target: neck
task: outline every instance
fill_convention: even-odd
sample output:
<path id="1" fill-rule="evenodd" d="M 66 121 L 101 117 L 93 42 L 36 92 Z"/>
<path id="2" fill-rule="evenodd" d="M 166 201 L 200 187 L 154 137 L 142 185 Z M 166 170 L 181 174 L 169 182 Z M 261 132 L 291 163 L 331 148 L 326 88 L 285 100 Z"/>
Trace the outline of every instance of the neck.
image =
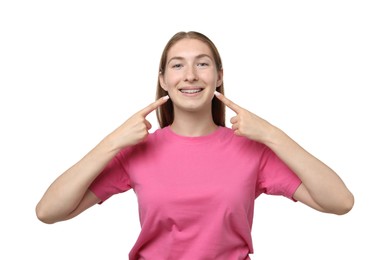
<path id="1" fill-rule="evenodd" d="M 202 136 L 210 134 L 215 131 L 219 127 L 213 122 L 211 111 L 209 110 L 205 113 L 193 112 L 176 110 L 175 113 L 175 117 L 173 122 L 171 126 L 172 131 L 180 135 L 193 137 L 198 136 Z"/>

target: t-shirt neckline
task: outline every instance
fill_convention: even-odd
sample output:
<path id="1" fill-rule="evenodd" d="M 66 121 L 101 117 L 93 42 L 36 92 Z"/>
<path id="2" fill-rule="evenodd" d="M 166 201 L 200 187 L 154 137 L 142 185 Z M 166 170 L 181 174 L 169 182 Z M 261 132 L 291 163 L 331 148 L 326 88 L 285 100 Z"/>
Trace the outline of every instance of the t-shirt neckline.
<path id="1" fill-rule="evenodd" d="M 198 136 L 186 136 L 175 133 L 171 128 L 171 126 L 170 125 L 165 128 L 166 129 L 166 133 L 172 139 L 188 143 L 192 143 L 196 144 L 199 143 L 203 143 L 213 141 L 215 141 L 217 137 L 223 134 L 223 127 L 219 126 L 218 127 L 217 129 L 210 133 L 206 135 Z"/>

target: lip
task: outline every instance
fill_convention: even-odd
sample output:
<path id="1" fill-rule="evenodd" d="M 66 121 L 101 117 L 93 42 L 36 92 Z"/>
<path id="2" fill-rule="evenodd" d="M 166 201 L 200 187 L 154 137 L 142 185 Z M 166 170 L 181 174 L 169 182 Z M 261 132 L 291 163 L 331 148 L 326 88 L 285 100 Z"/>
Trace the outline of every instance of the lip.
<path id="1" fill-rule="evenodd" d="M 201 89 L 202 89 L 203 91 L 204 87 L 198 86 L 183 86 L 185 87 L 181 87 L 177 88 L 179 89 L 179 91 L 184 89 L 185 90 Z"/>
<path id="2" fill-rule="evenodd" d="M 198 95 L 203 92 L 204 88 L 205 89 L 204 87 L 194 86 L 189 86 L 187 87 L 182 87 L 178 88 L 178 91 L 182 94 L 186 96 L 194 96 Z M 182 92 L 182 90 L 190 91 L 193 90 L 200 90 L 199 92 L 195 92 L 191 93 L 189 92 L 185 93 L 187 92 Z"/>

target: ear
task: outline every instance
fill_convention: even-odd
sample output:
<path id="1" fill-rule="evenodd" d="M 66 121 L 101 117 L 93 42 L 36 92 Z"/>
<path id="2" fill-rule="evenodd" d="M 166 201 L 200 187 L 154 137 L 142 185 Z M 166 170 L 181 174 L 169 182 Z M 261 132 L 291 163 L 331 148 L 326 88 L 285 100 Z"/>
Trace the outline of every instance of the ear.
<path id="1" fill-rule="evenodd" d="M 223 81 L 223 69 L 221 69 L 216 73 L 218 73 L 217 86 L 215 87 L 218 87 L 222 85 Z"/>
<path id="2" fill-rule="evenodd" d="M 167 88 L 164 78 L 165 77 L 161 74 L 159 74 L 159 82 L 161 87 L 166 91 L 168 91 Z"/>

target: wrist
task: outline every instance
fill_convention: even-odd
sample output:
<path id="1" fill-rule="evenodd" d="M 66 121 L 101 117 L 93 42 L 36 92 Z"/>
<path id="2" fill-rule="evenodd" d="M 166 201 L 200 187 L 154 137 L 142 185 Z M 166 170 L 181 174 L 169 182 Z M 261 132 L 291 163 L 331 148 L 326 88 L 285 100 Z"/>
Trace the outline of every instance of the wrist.
<path id="1" fill-rule="evenodd" d="M 106 136 L 99 144 L 99 145 L 101 148 L 109 153 L 114 152 L 112 153 L 116 153 L 118 152 L 122 149 L 120 145 L 119 145 L 117 140 L 110 134 L 111 135 Z"/>
<path id="2" fill-rule="evenodd" d="M 279 145 L 283 143 L 285 140 L 287 136 L 282 130 L 274 126 L 271 126 L 269 130 L 268 129 L 267 134 L 263 141 L 264 144 L 271 148 Z"/>

